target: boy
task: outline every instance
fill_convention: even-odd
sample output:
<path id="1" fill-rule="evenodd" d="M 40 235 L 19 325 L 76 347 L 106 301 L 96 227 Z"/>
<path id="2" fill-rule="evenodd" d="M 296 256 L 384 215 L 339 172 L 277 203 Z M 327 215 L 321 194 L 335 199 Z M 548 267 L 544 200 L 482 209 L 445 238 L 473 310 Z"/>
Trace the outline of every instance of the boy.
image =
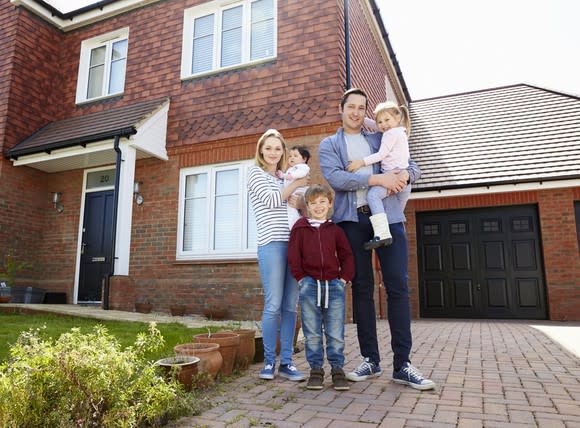
<path id="1" fill-rule="evenodd" d="M 350 387 L 343 370 L 344 356 L 345 286 L 354 277 L 354 261 L 350 245 L 343 231 L 329 219 L 331 214 L 333 195 L 329 187 L 325 185 L 312 185 L 305 194 L 308 217 L 300 217 L 291 232 L 288 250 L 288 259 L 292 274 L 299 283 L 299 298 L 303 331 L 305 336 L 305 355 L 311 369 L 307 389 L 319 390 L 323 388 L 324 373 L 323 366 L 324 359 L 323 332 L 326 339 L 326 355 L 331 368 L 333 386 L 335 390 L 348 390 Z"/>

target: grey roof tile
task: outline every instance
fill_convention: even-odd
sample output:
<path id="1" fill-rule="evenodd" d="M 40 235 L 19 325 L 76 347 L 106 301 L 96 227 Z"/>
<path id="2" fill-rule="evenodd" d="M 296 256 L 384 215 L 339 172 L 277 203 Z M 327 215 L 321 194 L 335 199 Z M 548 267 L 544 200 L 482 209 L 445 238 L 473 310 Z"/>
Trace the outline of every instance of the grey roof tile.
<path id="1" fill-rule="evenodd" d="M 484 186 L 493 184 L 580 178 L 580 98 L 527 85 L 516 85 L 442 97 L 415 101 L 410 104 L 412 134 L 409 142 L 411 155 L 421 168 L 423 177 L 413 186 L 414 191 L 438 190 L 448 188 Z"/>
<path id="2" fill-rule="evenodd" d="M 51 150 L 94 142 L 113 137 L 120 134 L 130 135 L 135 132 L 137 125 L 165 103 L 167 98 L 140 102 L 121 107 L 69 118 L 49 123 L 15 146 L 8 152 L 8 156 L 12 158 L 28 154 L 38 153 Z"/>

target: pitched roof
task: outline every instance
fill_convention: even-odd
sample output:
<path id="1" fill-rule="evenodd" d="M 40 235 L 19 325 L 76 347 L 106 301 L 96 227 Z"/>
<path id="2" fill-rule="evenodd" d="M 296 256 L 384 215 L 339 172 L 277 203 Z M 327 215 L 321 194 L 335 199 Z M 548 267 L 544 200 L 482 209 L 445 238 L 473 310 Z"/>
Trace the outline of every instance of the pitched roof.
<path id="1" fill-rule="evenodd" d="M 412 123 L 412 134 L 409 142 L 411 156 L 421 168 L 422 178 L 412 186 L 414 191 L 423 191 L 505 184 L 580 178 L 580 98 L 570 95 L 522 84 L 415 101 L 410 104 L 410 112 Z"/>
<path id="2" fill-rule="evenodd" d="M 168 99 L 164 98 L 137 103 L 122 107 L 70 118 L 49 123 L 8 151 L 8 157 L 14 159 L 24 155 L 51 151 L 57 149 L 80 145 L 84 146 L 89 143 L 100 141 L 118 136 L 129 136 L 135 134 L 139 124 L 154 113 L 166 103 Z"/>

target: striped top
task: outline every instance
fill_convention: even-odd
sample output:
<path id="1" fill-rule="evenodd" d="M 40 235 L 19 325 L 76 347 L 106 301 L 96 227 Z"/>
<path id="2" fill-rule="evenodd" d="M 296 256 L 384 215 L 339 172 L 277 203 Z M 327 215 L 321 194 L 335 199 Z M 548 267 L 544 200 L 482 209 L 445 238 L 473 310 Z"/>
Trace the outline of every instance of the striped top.
<path id="1" fill-rule="evenodd" d="M 288 222 L 287 207 L 287 201 L 282 200 L 281 191 L 283 184 L 283 180 L 269 174 L 257 166 L 252 166 L 249 171 L 248 186 L 249 194 L 257 225 L 257 245 L 262 246 L 275 241 L 289 241 L 290 231 Z"/>

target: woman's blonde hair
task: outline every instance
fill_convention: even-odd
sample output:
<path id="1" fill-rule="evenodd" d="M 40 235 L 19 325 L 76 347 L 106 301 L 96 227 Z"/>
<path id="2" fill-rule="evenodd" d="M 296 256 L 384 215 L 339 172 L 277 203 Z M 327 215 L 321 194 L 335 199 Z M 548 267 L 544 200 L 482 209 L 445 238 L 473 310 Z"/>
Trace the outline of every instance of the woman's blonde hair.
<path id="1" fill-rule="evenodd" d="M 283 154 L 280 160 L 277 165 L 276 169 L 279 170 L 285 171 L 287 167 L 287 150 L 286 143 L 281 133 L 275 129 L 268 129 L 259 139 L 257 143 L 256 151 L 255 156 L 255 164 L 265 171 L 267 164 L 262 156 L 261 150 L 266 140 L 270 137 L 274 137 L 278 139 L 282 144 L 283 150 Z"/>
<path id="2" fill-rule="evenodd" d="M 398 106 L 394 102 L 390 101 L 386 101 L 378 104 L 375 108 L 374 113 L 375 121 L 379 114 L 384 113 L 388 113 L 395 117 L 395 118 L 400 117 L 399 121 L 402 122 L 406 130 L 407 137 L 411 136 L 411 121 L 408 108 L 404 105 Z"/>

